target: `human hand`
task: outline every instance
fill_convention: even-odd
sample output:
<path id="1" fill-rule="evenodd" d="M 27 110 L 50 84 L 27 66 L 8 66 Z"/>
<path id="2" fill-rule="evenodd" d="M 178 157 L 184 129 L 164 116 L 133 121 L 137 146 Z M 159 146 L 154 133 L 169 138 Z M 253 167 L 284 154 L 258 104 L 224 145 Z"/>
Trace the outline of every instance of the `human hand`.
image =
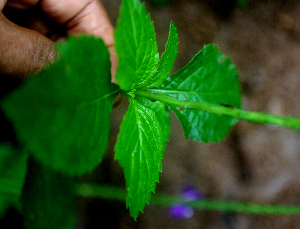
<path id="1" fill-rule="evenodd" d="M 78 34 L 82 33 L 89 34 L 102 38 L 109 49 L 112 66 L 111 71 L 114 76 L 117 64 L 117 58 L 113 47 L 114 43 L 113 32 L 113 28 L 109 20 L 105 10 L 99 0 L 0 0 L 0 75 L 7 75 L 22 78 L 41 69 L 48 63 L 55 60 L 56 54 L 54 47 L 54 40 L 59 39 L 61 36 L 54 36 L 53 29 L 57 27 L 64 30 L 65 34 Z M 26 28 L 11 22 L 13 21 L 17 22 L 19 17 L 19 24 L 23 24 L 26 20 Z"/>

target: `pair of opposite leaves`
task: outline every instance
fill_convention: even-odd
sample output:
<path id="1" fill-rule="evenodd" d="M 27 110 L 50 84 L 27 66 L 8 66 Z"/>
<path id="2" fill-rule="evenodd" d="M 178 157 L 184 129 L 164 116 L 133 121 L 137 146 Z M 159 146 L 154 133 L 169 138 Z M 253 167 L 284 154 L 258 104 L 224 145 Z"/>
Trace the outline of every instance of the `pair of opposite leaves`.
<path id="1" fill-rule="evenodd" d="M 136 218 L 150 198 L 151 191 L 154 191 L 161 167 L 161 161 L 166 143 L 169 139 L 170 123 L 169 108 L 173 111 L 180 120 L 186 137 L 194 140 L 208 142 L 216 142 L 224 138 L 235 120 L 228 117 L 223 117 L 197 110 L 188 109 L 181 111 L 176 107 L 165 104 L 158 101 L 154 102 L 135 95 L 136 90 L 168 95 L 180 101 L 203 102 L 215 104 L 227 104 L 240 108 L 240 92 L 236 68 L 220 53 L 215 45 L 207 45 L 196 55 L 188 65 L 168 78 L 177 54 L 178 38 L 175 26 L 171 23 L 166 49 L 159 60 L 153 23 L 144 6 L 137 0 L 124 0 L 121 7 L 119 20 L 115 33 L 116 47 L 119 63 L 116 75 L 118 86 L 110 82 L 110 69 L 109 54 L 102 40 L 84 36 L 76 38 L 72 37 L 57 47 L 61 57 L 57 62 L 41 72 L 25 81 L 22 86 L 2 101 L 2 107 L 14 126 L 20 141 L 28 148 L 32 155 L 44 165 L 68 174 L 82 174 L 92 171 L 101 160 L 108 144 L 109 116 L 113 102 L 118 92 L 122 91 L 130 99 L 130 105 L 122 123 L 116 146 L 116 158 L 124 170 L 128 193 L 127 202 L 132 216 Z"/>

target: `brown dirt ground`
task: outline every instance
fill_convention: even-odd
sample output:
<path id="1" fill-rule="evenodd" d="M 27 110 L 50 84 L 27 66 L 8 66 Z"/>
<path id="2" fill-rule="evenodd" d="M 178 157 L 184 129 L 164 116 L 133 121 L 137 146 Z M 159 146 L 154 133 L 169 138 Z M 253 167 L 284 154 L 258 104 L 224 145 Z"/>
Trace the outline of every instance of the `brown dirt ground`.
<path id="1" fill-rule="evenodd" d="M 230 56 L 234 64 L 238 66 L 242 87 L 243 109 L 285 115 L 300 116 L 300 1 L 292 0 L 251 0 L 245 9 L 226 9 L 222 0 L 173 0 L 169 6 L 157 8 L 146 1 L 147 8 L 155 25 L 160 52 L 164 51 L 170 20 L 178 27 L 179 39 L 179 53 L 174 71 L 183 67 L 206 43 L 217 43 L 221 51 Z M 300 134 L 284 128 L 239 122 L 232 130 L 226 139 L 218 144 L 206 144 L 185 140 L 179 122 L 174 118 L 172 122 L 172 129 L 169 143 L 164 154 L 163 171 L 160 175 L 160 182 L 157 186 L 156 193 L 177 194 L 184 184 L 192 184 L 212 198 L 259 202 L 259 203 L 288 204 L 300 204 L 300 138 Z M 187 220 L 175 220 L 169 216 L 166 208 L 147 206 L 136 222 L 130 218 L 124 204 L 99 200 L 88 200 L 79 199 L 79 206 L 84 209 L 80 228 L 145 228 L 149 229 L 174 228 L 207 228 L 211 229 L 226 228 L 248 229 L 253 228 L 267 229 L 286 228 L 300 228 L 300 216 L 259 216 L 243 214 L 225 215 L 219 212 L 203 211 L 196 211 L 193 217 Z M 119 107 L 114 109 L 112 114 L 111 143 L 105 159 L 95 173 L 85 179 L 89 181 L 97 181 L 120 186 L 124 185 L 122 170 L 113 159 L 113 148 L 122 118 L 128 104 L 124 99 Z M 116 23 L 120 0 L 102 0 L 112 21 Z"/>

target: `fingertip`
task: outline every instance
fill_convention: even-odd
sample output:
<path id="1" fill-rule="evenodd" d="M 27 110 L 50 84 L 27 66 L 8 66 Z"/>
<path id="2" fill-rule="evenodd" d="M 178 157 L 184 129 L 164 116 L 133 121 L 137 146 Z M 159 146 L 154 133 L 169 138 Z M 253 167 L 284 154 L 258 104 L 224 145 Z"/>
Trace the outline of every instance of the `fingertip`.
<path id="1" fill-rule="evenodd" d="M 98 0 L 92 0 L 78 14 L 70 20 L 67 23 L 68 32 L 72 34 L 87 33 L 102 38 L 107 46 L 111 47 L 114 43 L 113 27 L 103 6 Z"/>
<path id="2" fill-rule="evenodd" d="M 105 9 L 99 0 L 63 0 L 65 1 L 57 0 L 41 0 L 40 2 L 41 8 L 46 14 L 60 24 L 65 24 L 67 28 L 67 32 L 70 34 L 77 34 L 84 33 L 93 35 L 102 38 L 107 46 L 112 46 L 114 43 L 113 27 L 109 19 Z"/>

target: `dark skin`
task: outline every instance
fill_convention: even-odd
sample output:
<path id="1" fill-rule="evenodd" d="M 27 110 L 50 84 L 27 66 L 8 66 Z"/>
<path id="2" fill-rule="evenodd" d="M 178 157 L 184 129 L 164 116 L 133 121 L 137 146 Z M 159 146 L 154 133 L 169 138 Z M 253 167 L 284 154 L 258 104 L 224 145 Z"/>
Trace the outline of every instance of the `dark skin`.
<path id="1" fill-rule="evenodd" d="M 113 46 L 114 45 L 113 28 L 101 3 L 97 0 L 0 0 L 0 76 L 3 75 L 20 78 L 24 78 L 33 73 L 41 69 L 49 63 L 54 61 L 56 57 L 56 53 L 54 48 L 55 40 L 60 39 L 65 35 L 72 34 L 74 35 L 83 33 L 93 35 L 102 38 L 109 49 L 112 66 L 111 71 L 114 76 L 117 64 L 117 60 Z M 17 21 L 17 15 L 22 15 L 20 22 L 26 21 L 26 27 L 18 25 L 11 20 Z M 63 33 L 55 34 L 55 28 L 60 28 L 60 33 L 63 28 Z"/>

